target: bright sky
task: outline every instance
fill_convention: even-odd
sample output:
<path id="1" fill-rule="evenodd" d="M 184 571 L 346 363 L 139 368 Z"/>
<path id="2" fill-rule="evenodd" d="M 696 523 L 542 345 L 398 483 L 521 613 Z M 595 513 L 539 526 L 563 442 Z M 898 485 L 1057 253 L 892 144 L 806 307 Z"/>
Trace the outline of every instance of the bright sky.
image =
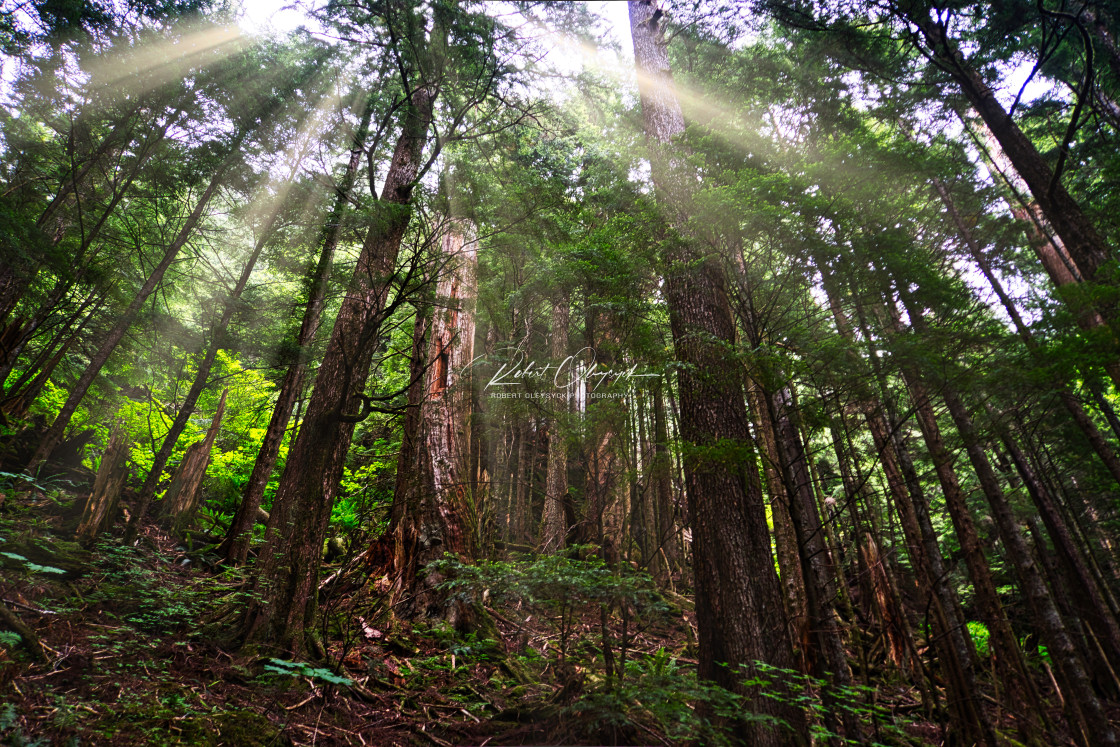
<path id="1" fill-rule="evenodd" d="M 303 11 L 295 7 L 293 0 L 241 0 L 246 13 L 241 24 L 249 31 L 259 33 L 265 33 L 269 31 L 286 32 L 293 30 L 307 20 Z"/>
<path id="2" fill-rule="evenodd" d="M 297 0 L 242 0 L 245 14 L 242 24 L 249 32 L 264 33 L 269 31 L 286 32 L 291 31 L 307 20 L 303 11 L 297 7 Z M 587 3 L 593 12 L 607 20 L 610 26 L 610 36 L 622 46 L 624 55 L 630 55 L 629 23 L 627 2 L 599 0 Z"/>

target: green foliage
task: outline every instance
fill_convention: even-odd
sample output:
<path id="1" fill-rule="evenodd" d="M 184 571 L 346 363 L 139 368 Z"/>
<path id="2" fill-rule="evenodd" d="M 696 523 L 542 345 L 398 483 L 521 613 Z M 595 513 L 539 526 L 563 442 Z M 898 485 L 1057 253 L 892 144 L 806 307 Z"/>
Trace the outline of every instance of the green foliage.
<path id="1" fill-rule="evenodd" d="M 544 555 L 528 560 L 498 561 L 481 561 L 475 565 L 464 564 L 451 554 L 429 565 L 429 569 L 448 577 L 441 586 L 472 602 L 484 598 L 500 601 L 522 601 L 527 604 L 550 606 L 563 604 L 570 599 L 585 603 L 628 602 L 644 609 L 665 609 L 648 574 L 632 572 L 622 573 L 614 571 L 600 558 L 589 553 L 595 548 L 588 546 L 573 546 L 564 554 Z M 579 559 L 580 554 L 590 554 L 586 559 Z"/>
<path id="2" fill-rule="evenodd" d="M 516 602 L 551 615 L 559 635 L 560 658 L 566 657 L 578 612 L 591 605 L 612 606 L 626 605 L 638 615 L 650 616 L 665 612 L 667 608 L 648 574 L 614 571 L 600 558 L 591 554 L 592 546 L 576 546 L 568 549 L 568 554 L 546 555 L 527 560 L 503 561 L 481 561 L 475 565 L 466 565 L 450 554 L 428 565 L 428 570 L 446 577 L 440 586 L 469 604 L 491 600 L 495 603 Z M 591 555 L 586 559 L 578 559 L 584 553 Z"/>
<path id="3" fill-rule="evenodd" d="M 62 569 L 50 566 L 46 566 L 35 563 L 23 556 L 15 553 L 5 552 L 0 552 L 0 555 L 14 561 L 21 563 L 26 570 L 32 573 L 64 574 L 68 572 Z"/>
<path id="4" fill-rule="evenodd" d="M 986 625 L 979 621 L 967 621 L 966 626 L 978 654 L 982 657 L 987 658 L 990 654 L 990 633 Z"/>
<path id="5" fill-rule="evenodd" d="M 340 676 L 328 669 L 313 667 L 305 663 L 271 658 L 264 668 L 270 674 L 294 677 L 298 676 L 334 685 L 349 686 L 354 682 L 348 678 Z"/>
<path id="6" fill-rule="evenodd" d="M 228 594 L 229 590 L 219 578 L 200 578 L 190 585 L 170 584 L 161 575 L 167 571 L 155 571 L 138 564 L 140 556 L 135 549 L 105 542 L 97 546 L 102 577 L 95 590 L 87 597 L 88 601 L 101 604 L 110 615 L 143 633 L 158 635 L 175 633 L 191 626 L 220 600 L 237 602 L 245 597 L 240 593 Z"/>
<path id="7" fill-rule="evenodd" d="M 598 725 L 619 728 L 637 724 L 664 734 L 674 743 L 692 742 L 715 746 L 736 744 L 725 724 L 729 721 L 754 721 L 777 731 L 788 730 L 789 725 L 774 717 L 749 711 L 745 696 L 698 679 L 694 668 L 682 666 L 663 648 L 656 653 L 630 662 L 631 672 L 618 686 L 596 690 L 585 695 L 568 707 L 567 711 Z M 756 661 L 751 673 L 744 666 L 742 674 L 744 684 L 767 698 L 790 704 L 807 712 L 814 741 L 840 739 L 823 726 L 825 715 L 847 711 L 853 714 L 866 734 L 872 736 L 870 742 L 854 739 L 841 740 L 842 744 L 910 744 L 904 725 L 885 708 L 873 703 L 874 689 L 860 687 L 838 687 L 796 671 L 773 667 Z M 711 714 L 712 719 L 700 716 L 697 706 Z"/>

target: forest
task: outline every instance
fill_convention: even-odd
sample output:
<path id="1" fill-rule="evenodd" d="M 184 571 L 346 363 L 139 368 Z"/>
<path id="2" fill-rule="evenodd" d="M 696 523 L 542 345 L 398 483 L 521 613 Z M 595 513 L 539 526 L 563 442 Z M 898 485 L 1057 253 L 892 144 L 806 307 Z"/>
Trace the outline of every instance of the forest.
<path id="1" fill-rule="evenodd" d="M 1120 6 L 1116 0 L 634 0 L 625 3 L 444 0 L 296 0 L 288 28 L 246 22 L 267 3 L 235 0 L 0 0 L 0 744 L 15 747 L 99 745 L 908 745 L 1083 747 L 1117 744 L 1120 698 Z"/>

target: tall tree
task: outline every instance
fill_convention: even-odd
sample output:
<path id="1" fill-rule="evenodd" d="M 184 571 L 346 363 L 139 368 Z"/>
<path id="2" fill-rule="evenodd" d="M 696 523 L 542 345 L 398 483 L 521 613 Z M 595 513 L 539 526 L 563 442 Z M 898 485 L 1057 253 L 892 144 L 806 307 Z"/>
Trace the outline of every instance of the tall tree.
<path id="1" fill-rule="evenodd" d="M 756 469 L 739 366 L 727 353 L 735 341 L 735 327 L 727 297 L 726 278 L 717 260 L 702 256 L 688 239 L 690 185 L 695 179 L 677 140 L 685 128 L 666 52 L 665 16 L 653 0 L 630 0 L 629 10 L 651 171 L 668 229 L 665 237 L 666 293 L 676 357 L 684 364 L 679 371 L 681 437 L 688 446 L 685 470 L 693 540 L 694 573 L 696 586 L 700 676 L 747 696 L 753 710 L 786 720 L 800 739 L 803 715 L 746 689 L 742 677 L 759 661 L 787 669 L 793 665 L 791 646 L 783 616 L 782 597 L 771 554 L 763 497 L 755 480 L 748 479 L 746 471 Z M 789 744 L 789 736 L 744 720 L 734 724 L 738 740 L 755 745 Z"/>

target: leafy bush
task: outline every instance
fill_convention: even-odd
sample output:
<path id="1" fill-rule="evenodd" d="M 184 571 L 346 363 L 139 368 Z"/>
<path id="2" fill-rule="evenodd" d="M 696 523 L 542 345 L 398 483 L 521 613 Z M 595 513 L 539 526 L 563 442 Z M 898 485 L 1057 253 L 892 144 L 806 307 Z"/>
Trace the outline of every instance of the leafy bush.
<path id="1" fill-rule="evenodd" d="M 979 655 L 986 658 L 990 655 L 990 634 L 988 629 L 984 623 L 977 621 L 968 621 L 966 624 L 969 634 Z"/>
<path id="2" fill-rule="evenodd" d="M 750 712 L 745 696 L 698 679 L 694 667 L 683 667 L 664 649 L 650 656 L 643 656 L 629 663 L 630 673 L 617 687 L 595 690 L 584 695 L 567 708 L 566 712 L 595 724 L 596 728 L 624 730 L 637 724 L 643 731 L 655 731 L 663 734 L 674 743 L 696 743 L 714 747 L 735 744 L 726 722 L 743 720 L 759 723 L 776 730 L 788 730 L 790 725 L 769 715 Z M 861 687 L 838 687 L 796 671 L 773 667 L 762 662 L 754 662 L 754 673 L 742 668 L 743 684 L 758 690 L 762 696 L 793 705 L 807 712 L 813 743 L 870 744 L 906 744 L 911 741 L 898 721 L 883 707 L 868 703 L 869 689 Z M 873 739 L 842 739 L 824 727 L 824 716 L 829 711 L 849 711 L 855 716 L 866 736 L 871 735 Z"/>
<path id="3" fill-rule="evenodd" d="M 516 602 L 544 613 L 557 627 L 561 660 L 568 654 L 570 641 L 578 612 L 592 605 L 600 605 L 608 609 L 624 606 L 638 614 L 651 615 L 668 611 L 650 576 L 643 573 L 614 571 L 597 556 L 580 559 L 566 555 L 548 555 L 529 560 L 499 561 L 482 561 L 475 565 L 465 565 L 452 555 L 428 565 L 428 570 L 448 577 L 440 586 L 468 603 L 491 601 L 496 603 Z M 574 556 L 587 553 L 590 547 L 570 548 Z"/>

